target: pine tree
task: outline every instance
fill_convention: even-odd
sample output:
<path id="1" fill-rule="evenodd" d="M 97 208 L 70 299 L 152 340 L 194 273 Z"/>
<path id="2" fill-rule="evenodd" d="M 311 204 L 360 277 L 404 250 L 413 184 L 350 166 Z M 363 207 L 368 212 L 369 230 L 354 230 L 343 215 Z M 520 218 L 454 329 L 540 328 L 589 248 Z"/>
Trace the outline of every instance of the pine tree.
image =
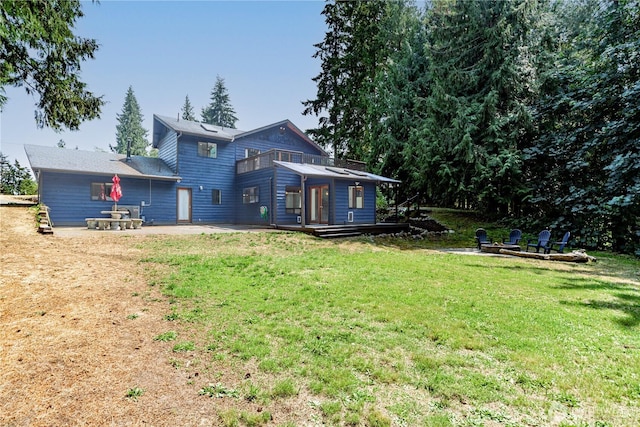
<path id="1" fill-rule="evenodd" d="M 337 158 L 350 158 L 363 160 L 369 155 L 370 147 L 365 144 L 365 132 L 372 127 L 368 114 L 371 93 L 379 66 L 388 60 L 389 50 L 398 47 L 382 36 L 381 28 L 390 15 L 389 11 L 393 6 L 392 2 L 355 0 L 328 2 L 321 13 L 325 16 L 328 30 L 323 41 L 315 45 L 317 50 L 313 57 L 321 59 L 322 72 L 312 79 L 318 86 L 316 99 L 303 101 L 305 108 L 302 114 L 319 116 L 319 128 L 308 131 L 318 143 L 326 147 L 332 147 Z"/>
<path id="2" fill-rule="evenodd" d="M 2 0 L 0 7 L 0 109 L 7 101 L 4 90 L 5 86 L 24 87 L 28 93 L 38 96 L 35 115 L 38 126 L 60 130 L 65 127 L 71 130 L 77 130 L 82 122 L 99 117 L 104 100 L 86 89 L 86 84 L 80 80 L 81 63 L 85 60 L 93 58 L 98 46 L 96 40 L 78 37 L 72 31 L 78 18 L 83 16 L 80 0 L 64 1 L 57 0 L 45 1 Z"/>
<path id="3" fill-rule="evenodd" d="M 191 104 L 188 95 L 185 97 L 185 101 L 182 107 L 181 111 L 183 120 L 194 121 L 196 121 L 192 105 Z"/>
<path id="4" fill-rule="evenodd" d="M 564 2 L 556 12 L 557 20 L 553 27 L 558 29 L 552 40 L 560 40 L 542 68 L 545 81 L 536 110 L 538 137 L 528 150 L 528 172 L 535 187 L 534 199 L 540 220 L 559 228 L 579 230 L 582 245 L 602 249 L 609 247 L 621 252 L 640 254 L 640 134 L 640 62 L 637 55 L 640 50 L 640 14 L 636 2 L 628 0 L 611 1 L 585 0 L 581 2 Z"/>
<path id="5" fill-rule="evenodd" d="M 381 23 L 380 37 L 385 38 L 392 49 L 386 62 L 378 66 L 369 96 L 367 114 L 370 127 L 365 130 L 364 145 L 369 149 L 366 160 L 373 172 L 401 180 L 404 184 L 399 188 L 401 200 L 408 198 L 420 190 L 422 167 L 414 161 L 412 146 L 412 133 L 422 114 L 420 99 L 425 96 L 429 86 L 429 78 L 427 72 L 428 60 L 424 52 L 426 31 L 422 24 L 423 15 L 413 4 L 400 1 L 388 3 L 388 17 Z"/>
<path id="6" fill-rule="evenodd" d="M 203 123 L 213 124 L 213 125 L 235 129 L 235 124 L 238 119 L 235 115 L 236 114 L 231 104 L 229 95 L 224 82 L 224 79 L 217 75 L 215 84 L 211 92 L 211 103 L 206 107 L 202 109 L 201 115 Z"/>
<path id="7" fill-rule="evenodd" d="M 114 152 L 122 154 L 127 154 L 127 150 L 130 143 L 130 155 L 148 155 L 147 150 L 150 144 L 147 139 L 148 131 L 143 128 L 143 116 L 131 85 L 127 91 L 121 113 L 116 115 L 118 122 L 116 129 L 116 145 L 109 148 Z"/>
<path id="8" fill-rule="evenodd" d="M 532 78 L 529 72 L 528 35 L 535 11 L 527 0 L 463 1 L 443 1 L 434 1 L 427 20 L 430 29 L 427 50 L 429 58 L 429 71 L 432 82 L 429 96 L 424 100 L 425 118 L 416 134 L 414 152 L 418 164 L 424 165 L 422 176 L 425 191 L 431 199 L 443 205 L 477 207 L 490 214 L 506 214 L 527 190 L 522 181 L 520 143 L 522 132 L 531 122 L 527 106 L 532 101 L 527 84 Z"/>
<path id="9" fill-rule="evenodd" d="M 35 194 L 37 193 L 37 185 L 32 178 L 28 168 L 21 166 L 16 158 L 12 166 L 7 157 L 0 152 L 0 193 L 16 195 Z"/>

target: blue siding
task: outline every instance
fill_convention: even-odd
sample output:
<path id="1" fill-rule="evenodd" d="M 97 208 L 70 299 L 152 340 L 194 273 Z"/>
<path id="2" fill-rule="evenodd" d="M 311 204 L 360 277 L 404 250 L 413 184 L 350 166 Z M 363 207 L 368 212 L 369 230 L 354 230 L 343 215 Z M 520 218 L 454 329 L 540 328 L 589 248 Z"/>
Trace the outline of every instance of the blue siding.
<path id="1" fill-rule="evenodd" d="M 160 181 L 140 180 L 147 186 L 139 191 L 135 192 L 135 196 L 140 196 L 140 201 L 132 205 L 138 204 L 142 201 L 145 200 L 145 206 L 141 207 L 140 214 L 144 217 L 147 224 L 162 225 L 172 225 L 177 223 L 177 212 L 176 208 L 177 192 L 178 183 L 169 181 Z M 121 199 L 120 204 L 124 204 Z"/>
<path id="2" fill-rule="evenodd" d="M 268 129 L 263 132 L 242 138 L 238 138 L 235 143 L 237 148 L 236 159 L 239 160 L 245 158 L 245 150 L 248 148 L 258 149 L 263 153 L 272 149 L 295 151 L 317 155 L 322 155 L 321 151 L 287 129 L 287 131 L 281 136 L 277 129 Z"/>
<path id="3" fill-rule="evenodd" d="M 209 140 L 188 136 L 181 136 L 179 146 L 179 168 L 178 173 L 182 179 L 179 185 L 182 188 L 191 188 L 192 194 L 192 223 L 235 223 L 235 216 L 234 212 L 236 187 L 235 186 L 235 150 L 232 143 Z M 211 158 L 198 156 L 198 141 L 207 142 L 215 142 L 217 146 L 217 158 Z M 221 190 L 222 202 L 219 206 L 212 204 L 212 189 Z"/>
<path id="4" fill-rule="evenodd" d="M 353 224 L 372 224 L 376 222 L 375 208 L 376 202 L 376 187 L 375 183 L 369 182 L 360 183 L 364 188 L 364 207 L 360 209 L 348 208 L 348 187 L 354 185 L 354 181 L 348 180 L 341 180 L 336 182 L 335 201 L 335 220 L 334 224 L 348 224 L 348 212 L 353 212 Z"/>
<path id="5" fill-rule="evenodd" d="M 177 135 L 175 131 L 171 130 L 159 141 L 158 147 L 158 157 L 164 161 L 175 173 L 178 169 L 177 160 L 178 162 L 177 149 Z"/>
<path id="6" fill-rule="evenodd" d="M 301 187 L 301 177 L 298 175 L 281 168 L 277 168 L 276 171 L 277 184 L 276 188 L 277 206 L 277 212 L 276 223 L 280 225 L 290 225 L 297 224 L 297 217 L 301 214 L 286 213 L 285 191 L 287 186 Z"/>
<path id="7" fill-rule="evenodd" d="M 54 225 L 64 226 L 77 225 L 86 225 L 85 218 L 92 217 L 104 217 L 101 211 L 111 209 L 114 203 L 110 201 L 101 201 L 91 200 L 91 183 L 100 182 L 111 183 L 111 176 L 98 176 L 41 172 L 41 184 L 40 189 L 41 201 L 50 208 L 50 214 Z M 143 200 L 151 206 L 141 208 L 141 215 L 145 215 L 147 221 L 157 218 L 156 224 L 164 223 L 169 224 L 176 222 L 175 199 L 175 182 L 169 181 L 152 181 L 145 179 L 133 179 L 121 178 L 121 184 L 123 195 L 118 205 L 140 205 Z"/>
<path id="8" fill-rule="evenodd" d="M 270 225 L 272 217 L 271 212 L 273 196 L 273 168 L 269 168 L 243 174 L 239 176 L 237 182 L 236 204 L 237 208 L 236 211 L 237 223 L 243 224 Z M 243 188 L 259 186 L 259 203 L 244 204 L 242 196 Z M 266 206 L 269 213 L 266 219 L 260 218 L 260 206 Z"/>

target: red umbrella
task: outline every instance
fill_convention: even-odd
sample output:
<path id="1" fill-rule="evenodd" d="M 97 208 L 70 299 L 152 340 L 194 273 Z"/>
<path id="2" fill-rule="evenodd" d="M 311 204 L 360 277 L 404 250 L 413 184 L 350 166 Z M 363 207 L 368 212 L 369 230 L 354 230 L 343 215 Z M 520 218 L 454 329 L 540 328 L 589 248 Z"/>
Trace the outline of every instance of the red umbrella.
<path id="1" fill-rule="evenodd" d="M 120 178 L 119 178 L 116 173 L 112 179 L 113 184 L 111 189 L 110 196 L 114 201 L 115 203 L 116 209 L 117 211 L 117 202 L 121 199 L 122 195 L 122 190 L 120 184 Z"/>

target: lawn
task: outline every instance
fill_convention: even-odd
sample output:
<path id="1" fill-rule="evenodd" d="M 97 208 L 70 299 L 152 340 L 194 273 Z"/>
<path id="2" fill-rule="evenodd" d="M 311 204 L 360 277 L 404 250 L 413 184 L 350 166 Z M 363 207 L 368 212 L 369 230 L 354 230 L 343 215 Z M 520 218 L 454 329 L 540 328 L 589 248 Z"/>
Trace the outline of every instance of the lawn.
<path id="1" fill-rule="evenodd" d="M 447 253 L 429 249 L 434 242 L 365 237 L 330 241 L 292 233 L 246 233 L 154 238 L 146 247 L 151 286 L 160 288 L 168 299 L 166 332 L 154 338 L 173 350 L 169 363 L 188 374 L 196 397 L 217 399 L 221 425 L 470 426 L 488 425 L 523 426 L 640 426 L 640 261 L 600 254 L 598 263 L 579 264 Z M 281 409 L 288 400 L 305 403 L 296 413 L 283 413 Z M 460 244 L 460 236 L 434 245 Z"/>

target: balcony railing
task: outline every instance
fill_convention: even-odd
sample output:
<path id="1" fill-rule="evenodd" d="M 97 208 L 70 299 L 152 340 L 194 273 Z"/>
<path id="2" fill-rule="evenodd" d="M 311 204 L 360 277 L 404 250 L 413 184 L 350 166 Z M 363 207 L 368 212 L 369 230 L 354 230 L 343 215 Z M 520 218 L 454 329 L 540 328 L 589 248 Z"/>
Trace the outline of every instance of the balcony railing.
<path id="1" fill-rule="evenodd" d="M 310 164 L 324 166 L 340 167 L 354 170 L 365 171 L 366 163 L 353 160 L 336 159 L 326 156 L 313 155 L 300 152 L 281 150 L 274 149 L 236 162 L 236 168 L 237 174 L 241 174 L 257 170 L 273 167 L 273 160 L 302 164 Z"/>

